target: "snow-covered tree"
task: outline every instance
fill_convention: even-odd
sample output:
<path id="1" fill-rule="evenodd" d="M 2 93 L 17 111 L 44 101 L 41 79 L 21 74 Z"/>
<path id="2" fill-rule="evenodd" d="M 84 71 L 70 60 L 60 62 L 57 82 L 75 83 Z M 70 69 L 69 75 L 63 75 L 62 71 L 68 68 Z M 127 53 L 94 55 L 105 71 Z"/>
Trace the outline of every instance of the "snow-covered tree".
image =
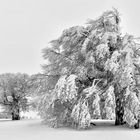
<path id="1" fill-rule="evenodd" d="M 29 106 L 27 97 L 30 95 L 30 85 L 28 83 L 30 78 L 29 77 L 27 74 L 19 74 L 21 73 L 13 74 L 8 73 L 0 75 L 0 105 L 2 105 L 8 112 L 11 116 L 13 121 L 14 120 L 19 120 L 20 118 L 20 112 L 23 111 L 27 110 Z"/>
<path id="2" fill-rule="evenodd" d="M 104 12 L 100 17 L 95 20 L 89 20 L 86 26 L 75 26 L 68 29 L 64 30 L 62 34 L 58 39 L 51 41 L 51 47 L 46 47 L 43 51 L 43 56 L 47 61 L 47 63 L 43 65 L 44 73 L 47 77 L 54 77 L 52 78 L 47 78 L 46 81 L 49 87 L 50 84 L 52 88 L 43 92 L 41 99 L 42 110 L 40 111 L 43 117 L 47 120 L 46 114 L 53 120 L 52 122 L 58 125 L 59 124 L 63 125 L 69 122 L 69 124 L 75 125 L 79 128 L 86 128 L 90 126 L 90 119 L 95 118 L 101 118 L 101 100 L 102 96 L 105 96 L 105 108 L 106 118 L 111 119 L 116 118 L 115 124 L 118 125 L 124 124 L 125 122 L 132 126 L 138 127 L 139 117 L 139 113 L 138 109 L 139 103 L 139 88 L 138 79 L 136 75 L 140 75 L 140 66 L 139 68 L 140 60 L 140 46 L 136 42 L 134 37 L 130 35 L 123 36 L 120 31 L 120 26 L 119 28 L 120 21 L 119 12 L 115 9 L 108 11 Z"/>

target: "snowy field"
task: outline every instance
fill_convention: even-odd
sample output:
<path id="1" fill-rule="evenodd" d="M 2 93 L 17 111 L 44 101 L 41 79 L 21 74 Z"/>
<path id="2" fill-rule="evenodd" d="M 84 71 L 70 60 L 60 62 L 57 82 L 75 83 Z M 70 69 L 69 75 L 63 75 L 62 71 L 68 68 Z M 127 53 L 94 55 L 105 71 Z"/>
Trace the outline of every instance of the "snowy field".
<path id="1" fill-rule="evenodd" d="M 0 120 L 0 140 L 89 140 L 87 139 L 96 140 L 139 140 L 140 138 L 140 128 L 139 130 L 135 130 L 124 127 L 115 127 L 113 123 L 115 123 L 112 121 L 105 121 L 107 122 L 101 121 L 95 122 L 97 126 L 93 127 L 93 129 L 84 131 L 79 131 L 71 129 L 65 128 L 57 129 L 49 128 L 45 125 L 41 124 L 41 120 L 37 119 L 35 120 L 24 120 L 18 121 L 4 120 Z"/>

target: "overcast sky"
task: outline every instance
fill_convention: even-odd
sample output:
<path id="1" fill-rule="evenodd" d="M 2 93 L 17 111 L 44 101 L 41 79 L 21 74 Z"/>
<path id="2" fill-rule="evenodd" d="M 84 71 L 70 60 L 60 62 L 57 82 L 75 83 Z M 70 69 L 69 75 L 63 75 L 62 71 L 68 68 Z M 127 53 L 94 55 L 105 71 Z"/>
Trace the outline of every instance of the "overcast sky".
<path id="1" fill-rule="evenodd" d="M 140 0 L 0 0 L 0 73 L 10 72 L 14 72 L 14 73 L 18 72 L 32 74 L 37 73 L 42 71 L 40 65 L 44 63 L 42 56 L 42 49 L 53 39 L 55 39 L 62 33 L 63 29 L 76 25 L 84 25 L 87 19 L 89 18 L 93 19 L 101 15 L 103 11 L 111 9 L 113 7 L 117 8 L 121 14 L 121 19 L 122 17 L 121 24 L 122 30 L 125 34 L 127 32 L 136 36 L 140 36 Z"/>

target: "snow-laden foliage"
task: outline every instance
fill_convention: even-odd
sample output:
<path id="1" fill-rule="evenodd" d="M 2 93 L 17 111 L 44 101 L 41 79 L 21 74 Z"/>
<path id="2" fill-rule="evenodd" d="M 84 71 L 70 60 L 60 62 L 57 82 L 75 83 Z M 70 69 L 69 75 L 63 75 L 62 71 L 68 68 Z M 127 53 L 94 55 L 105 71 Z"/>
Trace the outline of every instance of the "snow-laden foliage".
<path id="1" fill-rule="evenodd" d="M 130 127 L 133 127 L 137 122 L 137 118 L 136 120 L 132 112 L 127 108 L 125 108 L 124 115 L 124 121 L 126 121 Z"/>
<path id="2" fill-rule="evenodd" d="M 105 32 L 102 38 L 102 42 L 106 43 L 111 42 L 111 44 L 116 44 L 117 43 L 118 35 L 120 35 L 115 32 Z"/>
<path id="3" fill-rule="evenodd" d="M 68 96 L 67 99 L 68 100 L 70 101 L 75 99 L 77 95 L 77 87 L 75 83 L 75 79 L 78 77 L 75 75 L 70 75 L 67 79 L 66 86 L 67 84 L 66 89 L 66 95 Z"/>
<path id="4" fill-rule="evenodd" d="M 136 60 L 134 52 L 134 49 L 136 45 L 133 44 L 135 44 L 133 40 L 131 39 L 134 37 L 126 35 L 123 39 L 123 43 L 124 47 L 122 51 L 123 54 L 125 54 L 122 65 L 124 66 L 120 81 L 121 87 L 127 87 L 124 96 L 124 115 L 124 120 L 129 126 L 133 126 L 138 122 L 139 118 L 139 112 L 140 102 L 138 98 L 139 94 L 139 90 L 138 92 L 136 82 L 135 76 L 135 72 L 136 68 L 134 64 L 135 60 Z"/>
<path id="5" fill-rule="evenodd" d="M 125 98 L 125 103 L 126 101 L 125 105 L 124 114 L 124 119 L 128 124 L 130 126 L 134 126 L 137 122 L 140 116 L 140 103 L 136 94 L 136 93 L 130 90 L 130 87 L 127 87 Z"/>
<path id="6" fill-rule="evenodd" d="M 66 92 L 66 75 L 65 75 L 61 77 L 60 78 L 57 83 L 55 87 L 54 91 L 57 97 L 55 98 L 57 99 L 61 99 L 65 100 L 67 95 L 65 94 Z"/>
<path id="7" fill-rule="evenodd" d="M 77 88 L 75 83 L 75 79 L 78 77 L 74 75 L 67 76 L 65 75 L 61 77 L 56 84 L 56 85 L 53 91 L 51 91 L 51 93 L 44 95 L 43 94 L 40 100 L 39 107 L 39 111 L 41 116 L 44 120 L 44 122 L 53 127 L 59 127 L 65 123 L 68 123 L 69 119 L 69 117 L 71 110 L 72 103 L 74 102 L 77 95 Z"/>
<path id="8" fill-rule="evenodd" d="M 134 76 L 135 67 L 133 62 L 134 56 L 133 46 L 132 46 L 130 41 L 129 41 L 130 43 L 128 43 L 125 45 L 123 50 L 122 51 L 123 54 L 125 55 L 124 58 L 122 65 L 123 66 L 125 67 L 122 68 L 123 70 L 121 77 L 120 83 L 122 87 L 125 87 L 131 85 L 131 86 L 135 85 L 135 81 Z"/>
<path id="9" fill-rule="evenodd" d="M 71 75 L 68 77 L 65 75 L 61 77 L 58 81 L 56 85 L 54 90 L 54 94 L 56 95 L 55 99 L 58 99 L 62 101 L 63 102 L 71 101 L 76 98 L 77 94 L 77 88 L 75 84 L 75 79 L 78 77 L 75 75 Z"/>
<path id="10" fill-rule="evenodd" d="M 42 118 L 46 120 L 46 119 L 50 118 L 50 114 L 52 114 L 48 111 L 52 111 L 49 109 L 52 107 L 50 107 L 52 103 L 52 96 L 50 92 L 50 95 L 48 95 L 46 94 L 41 96 L 39 100 L 39 107 L 38 105 L 39 114 L 40 114 Z"/>
<path id="11" fill-rule="evenodd" d="M 105 95 L 105 106 L 104 107 L 106 115 L 106 119 L 115 119 L 115 102 L 114 87 L 112 86 L 110 86 L 107 91 L 106 90 L 104 97 Z"/>
<path id="12" fill-rule="evenodd" d="M 98 45 L 96 50 L 96 54 L 99 58 L 103 58 L 108 55 L 110 54 L 108 45 L 106 44 L 102 44 Z"/>
<path id="13" fill-rule="evenodd" d="M 91 117 L 89 111 L 88 103 L 87 100 L 82 100 L 82 99 L 77 103 L 79 104 L 76 104 L 73 108 L 71 115 L 73 122 L 73 126 L 74 124 L 77 128 L 78 126 L 78 129 L 84 129 L 89 127 L 90 125 Z"/>
<path id="14" fill-rule="evenodd" d="M 92 105 L 93 112 L 92 113 L 93 119 L 100 119 L 101 118 L 100 105 L 100 98 L 98 93 L 95 93 Z"/>
<path id="15" fill-rule="evenodd" d="M 120 66 L 119 62 L 118 61 L 121 54 L 116 50 L 117 51 L 114 51 L 111 57 L 112 58 L 107 59 L 106 63 L 105 64 L 105 69 L 108 70 L 112 71 L 114 75 L 116 72 L 117 72 Z"/>
<path id="16" fill-rule="evenodd" d="M 101 118 L 100 107 L 100 99 L 99 94 L 100 92 L 98 87 L 97 86 L 97 85 L 99 81 L 99 79 L 98 81 L 97 79 L 93 81 L 92 86 L 83 90 L 83 91 L 85 94 L 85 98 L 88 99 L 90 111 L 91 117 L 93 119 L 97 119 Z"/>
<path id="17" fill-rule="evenodd" d="M 91 87 L 89 87 L 83 90 L 84 93 L 85 93 L 86 96 L 86 98 L 90 98 L 92 95 L 96 93 L 99 92 L 99 88 L 97 87 L 97 84 L 100 81 L 98 79 L 95 79 L 92 84 L 92 86 Z M 97 83 L 96 82 L 97 82 Z M 96 84 L 95 84 L 96 83 Z"/>

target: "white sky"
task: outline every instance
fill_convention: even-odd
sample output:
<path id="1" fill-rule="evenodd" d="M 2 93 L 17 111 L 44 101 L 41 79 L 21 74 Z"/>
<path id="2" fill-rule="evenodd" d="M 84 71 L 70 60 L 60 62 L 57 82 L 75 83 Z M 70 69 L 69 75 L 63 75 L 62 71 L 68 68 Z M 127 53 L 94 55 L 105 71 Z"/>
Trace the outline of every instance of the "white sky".
<path id="1" fill-rule="evenodd" d="M 121 24 L 123 32 L 125 33 L 127 32 L 136 36 L 140 36 L 140 28 L 139 30 L 140 24 L 140 0 L 0 0 L 0 73 L 11 72 L 18 72 L 31 74 L 41 72 L 40 64 L 44 63 L 41 52 L 43 48 L 47 45 L 47 43 L 53 39 L 55 39 L 62 33 L 63 29 L 76 25 L 82 25 L 87 22 L 85 21 L 89 18 L 93 19 L 99 16 L 103 11 L 111 9 L 113 7 L 117 8 L 122 15 L 121 16 L 122 19 Z"/>

